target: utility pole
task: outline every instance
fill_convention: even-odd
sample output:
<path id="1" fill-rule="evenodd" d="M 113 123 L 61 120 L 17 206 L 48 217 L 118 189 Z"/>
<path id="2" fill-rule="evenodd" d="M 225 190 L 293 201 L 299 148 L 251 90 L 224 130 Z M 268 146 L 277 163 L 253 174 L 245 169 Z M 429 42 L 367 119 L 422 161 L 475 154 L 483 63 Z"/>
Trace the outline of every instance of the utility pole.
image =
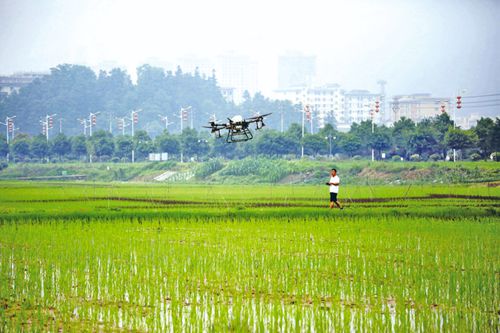
<path id="1" fill-rule="evenodd" d="M 301 151 L 301 158 L 305 157 L 304 156 L 304 149 L 303 140 L 305 132 L 305 127 L 304 129 L 305 121 L 305 117 L 306 109 L 308 108 L 307 104 L 302 111 L 302 134 Z"/>
<path id="2" fill-rule="evenodd" d="M 97 115 L 101 113 L 99 112 L 95 112 L 97 113 L 90 113 L 88 118 L 89 128 L 89 136 L 92 136 L 92 130 L 93 128 L 96 124 Z"/>
<path id="3" fill-rule="evenodd" d="M 59 134 L 62 134 L 62 124 L 63 118 L 59 118 Z"/>
<path id="4" fill-rule="evenodd" d="M 461 102 L 462 104 L 462 95 L 466 93 L 466 90 L 464 89 L 459 89 L 456 99 L 457 99 L 455 108 L 453 108 L 453 125 L 455 130 L 456 128 L 456 111 L 459 111 L 462 107 Z M 456 162 L 456 150 L 454 147 L 453 152 L 453 161 Z"/>
<path id="5" fill-rule="evenodd" d="M 179 117 L 181 121 L 180 124 L 180 128 L 182 134 L 183 128 L 183 123 L 188 120 L 188 115 L 189 109 L 190 111 L 192 107 L 191 106 L 187 106 L 186 108 L 181 107 Z M 192 122 L 192 115 L 191 117 L 191 124 Z M 192 129 L 192 126 L 191 127 Z"/>
<path id="6" fill-rule="evenodd" d="M 141 109 L 136 109 L 138 110 L 132 110 L 130 116 L 130 121 L 132 138 L 134 137 L 135 133 L 135 124 L 139 123 L 138 122 L 138 113 L 142 111 Z M 135 163 L 135 149 L 132 149 L 132 163 Z"/>
<path id="7" fill-rule="evenodd" d="M 113 115 L 110 111 L 109 116 L 109 131 L 112 135 L 113 130 L 112 125 L 112 121 Z"/>
<path id="8" fill-rule="evenodd" d="M 168 126 L 172 124 L 173 124 L 173 122 L 169 122 L 168 119 L 168 115 L 162 116 L 164 115 L 159 114 L 158 115 L 160 118 L 163 123 L 164 121 L 165 130 L 168 130 Z"/>
<path id="9" fill-rule="evenodd" d="M 5 126 L 6 126 L 6 136 L 7 144 L 14 139 L 14 126 L 15 128 L 14 122 L 14 118 L 17 116 L 6 116 L 5 121 L 5 123 L 1 122 L 0 123 L 1 124 Z M 12 133 L 12 140 L 9 140 L 9 134 Z"/>
<path id="10" fill-rule="evenodd" d="M 84 136 L 87 136 L 87 131 L 86 131 L 88 127 L 87 123 L 87 119 L 85 118 L 78 118 L 77 120 L 79 121 L 82 126 L 83 124 L 83 132 Z"/>
<path id="11" fill-rule="evenodd" d="M 53 128 L 53 119 L 56 114 L 51 114 L 53 115 L 46 115 L 44 118 L 44 120 L 40 120 L 40 122 L 42 126 L 42 132 L 46 137 L 47 142 L 49 142 L 49 130 Z"/>
<path id="12" fill-rule="evenodd" d="M 117 118 L 119 117 L 115 118 L 118 120 L 118 129 L 122 131 L 122 136 L 126 135 L 125 134 L 125 128 L 131 124 L 126 122 L 127 118 L 125 117 Z"/>

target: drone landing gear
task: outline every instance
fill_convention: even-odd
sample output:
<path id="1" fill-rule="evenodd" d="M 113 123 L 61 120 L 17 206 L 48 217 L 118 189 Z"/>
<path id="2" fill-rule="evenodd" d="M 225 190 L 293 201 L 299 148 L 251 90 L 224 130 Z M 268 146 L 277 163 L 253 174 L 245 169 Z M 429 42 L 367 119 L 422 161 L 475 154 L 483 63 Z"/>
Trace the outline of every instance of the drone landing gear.
<path id="1" fill-rule="evenodd" d="M 227 135 L 226 142 L 228 143 L 241 142 L 250 140 L 254 137 L 253 136 L 251 132 L 248 128 L 243 128 L 245 129 L 237 130 L 229 130 Z"/>

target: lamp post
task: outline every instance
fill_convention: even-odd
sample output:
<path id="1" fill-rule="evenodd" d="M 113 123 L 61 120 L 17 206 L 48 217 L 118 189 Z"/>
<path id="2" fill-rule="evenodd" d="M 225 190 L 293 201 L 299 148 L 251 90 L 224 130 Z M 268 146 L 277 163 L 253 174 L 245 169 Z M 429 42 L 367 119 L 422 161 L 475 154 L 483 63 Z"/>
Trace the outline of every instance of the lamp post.
<path id="1" fill-rule="evenodd" d="M 335 140 L 336 140 L 336 136 L 332 136 L 330 133 L 325 139 L 327 139 L 329 143 L 329 157 L 332 158 L 333 158 L 332 151 L 332 139 Z"/>
<path id="2" fill-rule="evenodd" d="M 169 122 L 168 119 L 168 115 L 162 116 L 164 115 L 158 114 L 159 118 L 160 116 L 161 121 L 163 121 L 164 122 L 165 130 L 168 130 L 168 126 L 172 124 L 173 124 L 173 122 Z"/>

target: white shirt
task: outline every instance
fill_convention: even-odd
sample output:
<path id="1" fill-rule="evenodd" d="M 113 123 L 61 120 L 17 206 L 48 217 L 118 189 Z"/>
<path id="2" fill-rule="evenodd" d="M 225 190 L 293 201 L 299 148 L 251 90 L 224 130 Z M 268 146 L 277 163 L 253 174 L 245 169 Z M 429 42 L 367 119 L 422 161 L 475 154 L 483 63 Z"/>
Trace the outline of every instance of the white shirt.
<path id="1" fill-rule="evenodd" d="M 333 193 L 338 193 L 339 189 L 339 186 L 334 185 L 330 185 L 330 192 Z M 338 176 L 336 175 L 335 177 L 331 177 L 329 182 L 332 183 L 340 183 L 340 180 Z"/>

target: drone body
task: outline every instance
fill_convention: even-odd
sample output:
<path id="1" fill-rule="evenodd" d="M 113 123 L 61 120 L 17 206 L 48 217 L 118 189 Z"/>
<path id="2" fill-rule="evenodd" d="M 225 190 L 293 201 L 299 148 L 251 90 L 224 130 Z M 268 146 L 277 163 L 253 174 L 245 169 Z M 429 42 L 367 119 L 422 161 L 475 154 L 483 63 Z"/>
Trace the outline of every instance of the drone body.
<path id="1" fill-rule="evenodd" d="M 245 119 L 240 115 L 233 116 L 232 118 L 228 118 L 229 122 L 227 123 L 217 123 L 214 121 L 209 122 L 210 126 L 203 126 L 206 128 L 210 128 L 211 132 L 215 134 L 217 138 L 221 138 L 222 136 L 220 132 L 222 130 L 227 130 L 226 142 L 229 143 L 239 142 L 251 140 L 253 138 L 253 134 L 249 128 L 249 124 L 254 123 L 256 124 L 256 130 L 258 130 L 265 126 L 263 119 L 272 113 L 256 116 Z"/>

